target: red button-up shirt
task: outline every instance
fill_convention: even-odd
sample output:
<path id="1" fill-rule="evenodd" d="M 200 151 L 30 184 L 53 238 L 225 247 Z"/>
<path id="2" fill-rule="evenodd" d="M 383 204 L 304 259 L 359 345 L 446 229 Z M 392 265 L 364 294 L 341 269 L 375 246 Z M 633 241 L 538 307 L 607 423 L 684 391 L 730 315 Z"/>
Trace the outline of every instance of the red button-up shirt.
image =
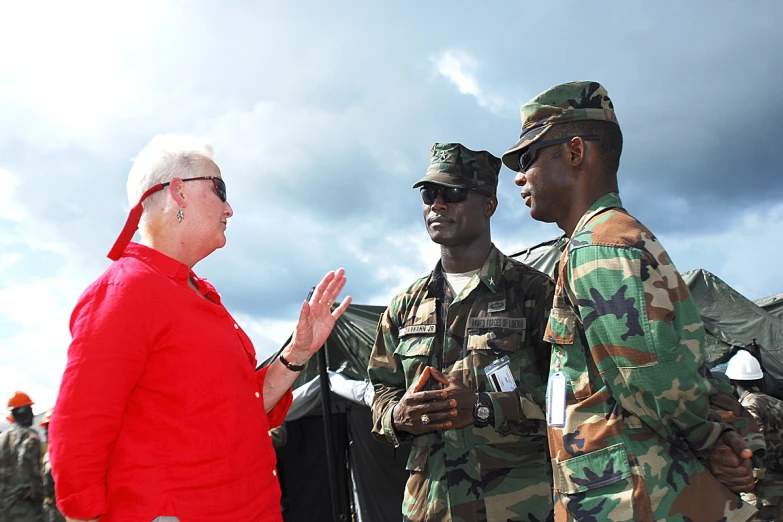
<path id="1" fill-rule="evenodd" d="M 122 258 L 112 264 L 81 296 L 71 316 L 72 341 L 54 415 L 50 425 L 50 453 L 60 510 L 69 517 L 86 520 L 101 515 L 101 522 L 149 521 L 158 516 L 176 516 L 182 521 L 280 521 L 280 491 L 275 469 L 276 460 L 268 430 L 282 422 L 292 399 L 290 390 L 267 416 L 264 409 L 263 388 L 265 369 L 255 373 L 256 355 L 252 343 L 225 308 L 213 286 L 193 274 L 185 265 L 143 245 L 130 243 Z M 193 277 L 201 296 L 188 287 L 188 276 Z"/>

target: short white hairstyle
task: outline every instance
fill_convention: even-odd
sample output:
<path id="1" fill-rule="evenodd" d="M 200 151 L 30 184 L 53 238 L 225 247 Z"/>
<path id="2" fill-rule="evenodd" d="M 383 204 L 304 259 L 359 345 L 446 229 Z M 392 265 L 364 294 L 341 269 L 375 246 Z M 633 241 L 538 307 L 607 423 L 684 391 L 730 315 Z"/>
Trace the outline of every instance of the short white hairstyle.
<path id="1" fill-rule="evenodd" d="M 157 184 L 169 181 L 176 177 L 185 178 L 201 176 L 207 160 L 214 161 L 215 157 L 213 147 L 207 139 L 191 135 L 181 134 L 162 134 L 154 137 L 148 144 L 134 159 L 133 164 L 129 172 L 126 186 L 129 203 L 131 207 L 135 206 L 146 190 Z M 158 192 L 150 196 L 144 203 L 144 208 L 160 200 L 162 193 Z"/>

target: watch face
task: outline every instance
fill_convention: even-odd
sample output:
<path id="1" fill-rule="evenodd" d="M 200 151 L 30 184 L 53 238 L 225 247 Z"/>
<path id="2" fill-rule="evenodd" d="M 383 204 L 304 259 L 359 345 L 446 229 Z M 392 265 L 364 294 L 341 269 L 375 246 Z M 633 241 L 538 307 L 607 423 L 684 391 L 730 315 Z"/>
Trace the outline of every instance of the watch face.
<path id="1" fill-rule="evenodd" d="M 483 421 L 489 419 L 490 415 L 490 409 L 486 406 L 479 406 L 476 410 L 476 414 L 477 418 Z"/>

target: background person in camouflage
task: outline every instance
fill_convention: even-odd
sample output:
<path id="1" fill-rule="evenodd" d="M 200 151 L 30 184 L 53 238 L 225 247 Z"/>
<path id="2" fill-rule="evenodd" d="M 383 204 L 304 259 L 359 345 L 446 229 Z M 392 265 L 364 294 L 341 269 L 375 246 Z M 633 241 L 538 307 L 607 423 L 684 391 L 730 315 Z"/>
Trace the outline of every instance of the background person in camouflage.
<path id="1" fill-rule="evenodd" d="M 375 392 L 373 404 L 374 434 L 395 445 L 410 441 L 413 445 L 407 467 L 411 474 L 406 487 L 402 509 L 404 521 L 453 522 L 535 521 L 552 520 L 551 468 L 547 455 L 543 403 L 550 346 L 541 339 L 554 287 L 549 277 L 503 255 L 491 242 L 490 219 L 498 206 L 495 194 L 500 160 L 487 152 L 473 152 L 459 144 L 435 144 L 426 176 L 413 187 L 421 187 L 425 225 L 431 239 L 441 247 L 441 258 L 432 273 L 414 282 L 408 289 L 397 295 L 381 318 L 368 370 Z M 501 391 L 493 391 L 485 372 L 487 365 L 508 356 L 511 376 Z"/>
<path id="2" fill-rule="evenodd" d="M 522 133 L 517 143 L 503 155 L 503 162 L 517 173 L 516 182 L 534 220 L 556 223 L 570 239 L 560 261 L 553 306 L 545 336 L 553 345 L 550 380 L 563 386 L 548 386 L 548 399 L 564 397 L 565 403 L 551 411 L 564 416 L 564 422 L 549 427 L 549 446 L 554 463 L 555 520 L 610 521 L 746 521 L 756 511 L 721 483 L 701 462 L 710 458 L 725 429 L 728 441 L 751 454 L 741 437 L 722 421 L 712 421 L 708 401 L 711 388 L 704 376 L 703 340 L 704 330 L 692 298 L 672 262 L 653 234 L 621 207 L 616 178 L 623 137 L 606 89 L 594 82 L 576 82 L 550 88 L 521 107 Z M 746 483 L 737 487 L 751 487 L 750 460 L 744 464 Z"/>
<path id="3" fill-rule="evenodd" d="M 761 475 L 756 486 L 754 503 L 759 510 L 754 520 L 765 522 L 783 520 L 783 401 L 762 393 L 763 372 L 759 363 L 749 351 L 739 350 L 729 362 L 726 373 L 741 403 L 757 421 L 766 442 L 766 451 L 764 457 L 764 471 Z"/>
<path id="4" fill-rule="evenodd" d="M 56 506 L 56 499 L 54 483 L 49 458 L 48 446 L 42 461 L 43 491 L 44 498 L 42 503 L 43 519 L 46 522 L 65 522 L 65 518 Z M 53 410 L 49 409 L 44 415 L 40 425 L 44 433 L 46 441 L 49 442 L 48 428 Z"/>
<path id="5" fill-rule="evenodd" d="M 7 419 L 14 424 L 0 435 L 0 522 L 39 522 L 41 516 L 42 488 L 41 463 L 41 443 L 37 432 L 31 428 L 33 420 L 32 401 L 26 393 L 17 391 L 9 398 L 8 407 L 10 414 Z"/>

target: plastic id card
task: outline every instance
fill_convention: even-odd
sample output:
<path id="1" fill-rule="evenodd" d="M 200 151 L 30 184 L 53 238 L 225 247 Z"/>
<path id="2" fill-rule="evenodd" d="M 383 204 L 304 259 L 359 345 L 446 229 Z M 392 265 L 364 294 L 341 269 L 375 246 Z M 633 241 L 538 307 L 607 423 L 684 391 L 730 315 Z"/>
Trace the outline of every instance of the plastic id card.
<path id="1" fill-rule="evenodd" d="M 510 392 L 515 390 L 517 386 L 510 368 L 510 360 L 508 356 L 503 356 L 484 368 L 485 373 L 494 392 Z"/>
<path id="2" fill-rule="evenodd" d="M 547 388 L 547 422 L 548 426 L 557 427 L 561 427 L 565 426 L 566 403 L 566 393 L 567 383 L 565 375 L 561 372 L 557 371 L 550 376 Z"/>

